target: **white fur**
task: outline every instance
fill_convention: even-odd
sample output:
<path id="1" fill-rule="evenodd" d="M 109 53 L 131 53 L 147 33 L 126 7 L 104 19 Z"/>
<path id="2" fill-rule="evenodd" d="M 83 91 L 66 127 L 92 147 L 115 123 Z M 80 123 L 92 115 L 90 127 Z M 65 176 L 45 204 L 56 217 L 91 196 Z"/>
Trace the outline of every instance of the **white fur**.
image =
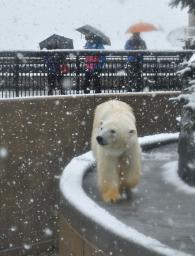
<path id="1" fill-rule="evenodd" d="M 134 187 L 138 184 L 140 177 L 141 162 L 140 149 L 138 142 L 135 118 L 131 107 L 126 103 L 116 100 L 111 100 L 101 104 L 96 108 L 93 126 L 91 144 L 93 153 L 97 163 L 97 172 L 98 186 L 104 201 L 117 201 L 121 196 L 122 190 L 130 189 Z M 100 145 L 97 141 L 98 135 L 102 140 L 104 145 Z"/>

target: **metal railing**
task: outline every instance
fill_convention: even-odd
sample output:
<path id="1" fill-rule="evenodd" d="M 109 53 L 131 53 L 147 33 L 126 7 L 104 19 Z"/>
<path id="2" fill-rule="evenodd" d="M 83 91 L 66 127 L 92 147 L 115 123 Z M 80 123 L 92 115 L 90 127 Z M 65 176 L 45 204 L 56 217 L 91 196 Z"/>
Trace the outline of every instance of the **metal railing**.
<path id="1" fill-rule="evenodd" d="M 0 52 L 0 98 L 14 97 L 44 95 L 53 94 L 75 94 L 97 92 L 115 92 L 138 91 L 180 90 L 182 86 L 182 82 L 179 77 L 175 74 L 179 64 L 191 57 L 194 51 L 109 51 L 105 50 L 101 51 L 89 50 L 81 51 L 71 50 L 73 51 L 65 50 L 57 51 L 4 51 Z"/>

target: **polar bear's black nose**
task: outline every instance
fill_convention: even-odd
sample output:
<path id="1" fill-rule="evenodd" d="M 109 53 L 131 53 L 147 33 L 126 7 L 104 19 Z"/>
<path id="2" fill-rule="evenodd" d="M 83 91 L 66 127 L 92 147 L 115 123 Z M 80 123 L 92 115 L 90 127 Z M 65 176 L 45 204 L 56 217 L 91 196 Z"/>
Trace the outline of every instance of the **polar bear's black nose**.
<path id="1" fill-rule="evenodd" d="M 101 136 L 97 136 L 96 139 L 99 144 L 101 145 L 105 144 L 103 142 L 103 137 Z"/>

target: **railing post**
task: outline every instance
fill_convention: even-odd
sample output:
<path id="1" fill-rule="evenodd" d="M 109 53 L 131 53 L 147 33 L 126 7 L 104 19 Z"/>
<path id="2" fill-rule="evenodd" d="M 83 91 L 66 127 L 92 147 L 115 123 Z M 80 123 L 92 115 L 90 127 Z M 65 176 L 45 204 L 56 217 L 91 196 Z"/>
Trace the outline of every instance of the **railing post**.
<path id="1" fill-rule="evenodd" d="M 13 77 L 13 81 L 16 94 L 16 97 L 19 97 L 19 59 L 17 51 L 14 57 L 14 62 Z"/>
<path id="2" fill-rule="evenodd" d="M 76 93 L 79 94 L 80 86 L 80 56 L 77 51 L 76 60 Z"/>

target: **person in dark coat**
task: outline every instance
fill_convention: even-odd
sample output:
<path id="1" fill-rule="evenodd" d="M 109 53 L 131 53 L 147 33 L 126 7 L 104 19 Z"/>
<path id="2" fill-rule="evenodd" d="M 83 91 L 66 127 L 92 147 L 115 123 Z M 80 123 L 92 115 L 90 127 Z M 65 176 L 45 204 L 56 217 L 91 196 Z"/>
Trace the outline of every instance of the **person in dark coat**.
<path id="1" fill-rule="evenodd" d="M 63 64 L 62 57 L 61 58 L 57 52 L 49 53 L 49 52 L 45 55 L 44 60 L 45 65 L 46 63 L 47 71 L 48 85 L 49 89 L 48 91 L 48 95 L 53 95 L 53 93 L 56 87 L 59 88 L 61 94 L 65 94 L 65 92 L 63 86 L 63 80 L 64 68 L 65 64 Z M 48 45 L 48 50 L 55 49 L 57 49 L 57 44 L 55 48 L 53 45 Z"/>
<path id="2" fill-rule="evenodd" d="M 132 37 L 128 39 L 126 43 L 125 44 L 125 50 L 146 50 L 147 48 L 145 41 L 141 38 L 140 33 L 133 33 Z"/>
<path id="3" fill-rule="evenodd" d="M 184 49 L 190 50 L 188 49 L 193 50 L 195 50 L 195 38 L 188 38 L 185 40 L 185 44 L 183 48 Z"/>
<path id="4" fill-rule="evenodd" d="M 99 55 L 100 54 L 96 54 L 94 55 L 87 55 L 85 58 L 85 76 L 84 93 L 89 93 L 90 91 L 90 81 L 93 80 L 93 82 L 94 88 L 96 93 L 101 93 L 100 74 L 103 65 L 105 62 L 105 56 Z M 100 39 L 94 35 L 89 33 L 85 35 L 86 43 L 84 47 L 86 49 L 104 49 L 104 46 Z"/>
<path id="5" fill-rule="evenodd" d="M 141 76 L 141 70 L 142 66 L 143 56 L 141 53 L 139 53 L 135 55 L 137 56 L 128 55 L 127 73 L 128 81 L 130 82 L 129 86 L 128 91 L 141 91 L 143 88 Z M 141 38 L 140 33 L 133 33 L 132 37 L 128 39 L 124 46 L 125 50 L 146 50 L 147 48 L 145 41 Z"/>

